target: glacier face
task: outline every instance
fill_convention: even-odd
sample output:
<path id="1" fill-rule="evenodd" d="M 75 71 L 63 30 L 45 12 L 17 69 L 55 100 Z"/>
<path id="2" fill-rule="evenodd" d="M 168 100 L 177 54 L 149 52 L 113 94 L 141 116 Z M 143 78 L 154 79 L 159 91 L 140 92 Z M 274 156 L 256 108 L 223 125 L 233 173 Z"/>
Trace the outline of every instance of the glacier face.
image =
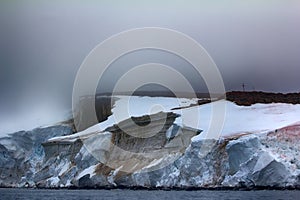
<path id="1" fill-rule="evenodd" d="M 299 139 L 300 125 L 296 124 L 266 133 L 237 136 L 220 140 L 210 140 L 206 139 L 191 141 L 191 137 L 199 134 L 199 130 L 182 128 L 171 140 L 167 133 L 175 127 L 174 121 L 177 115 L 169 114 L 167 124 L 157 137 L 147 140 L 136 139 L 124 134 L 115 124 L 104 131 L 82 136 L 69 135 L 73 132 L 70 126 L 57 126 L 34 130 L 29 132 L 18 132 L 0 140 L 0 146 L 1 186 L 16 187 L 87 187 L 145 187 L 149 188 L 156 187 L 174 187 L 187 188 L 208 187 L 212 188 L 219 187 L 300 187 L 300 160 L 299 155 L 300 143 Z M 113 149 L 112 143 L 124 148 L 131 152 L 143 152 L 154 151 L 158 149 L 163 150 L 164 154 L 153 154 L 152 157 L 143 158 L 136 155 L 120 154 Z M 146 118 L 142 117 L 137 120 L 143 120 Z"/>

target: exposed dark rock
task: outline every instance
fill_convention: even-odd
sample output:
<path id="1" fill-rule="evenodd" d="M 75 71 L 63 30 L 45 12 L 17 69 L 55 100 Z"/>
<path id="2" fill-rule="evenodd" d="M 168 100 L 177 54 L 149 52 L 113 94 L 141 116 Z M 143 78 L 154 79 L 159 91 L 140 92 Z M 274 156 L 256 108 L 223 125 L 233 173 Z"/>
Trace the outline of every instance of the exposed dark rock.
<path id="1" fill-rule="evenodd" d="M 226 95 L 226 99 L 235 103 L 238 105 L 249 106 L 256 103 L 285 103 L 296 104 L 300 104 L 300 93 L 290 93 L 286 94 L 278 93 L 256 92 L 257 91 L 246 92 L 235 91 L 231 92 L 227 92 Z"/>

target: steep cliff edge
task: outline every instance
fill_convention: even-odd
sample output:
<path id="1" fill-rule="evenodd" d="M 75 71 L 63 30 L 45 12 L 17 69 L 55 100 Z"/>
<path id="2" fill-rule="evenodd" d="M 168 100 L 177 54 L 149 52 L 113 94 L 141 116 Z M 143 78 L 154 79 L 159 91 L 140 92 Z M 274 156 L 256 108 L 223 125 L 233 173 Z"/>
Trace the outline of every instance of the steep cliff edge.
<path id="1" fill-rule="evenodd" d="M 1 168 L 1 186 L 16 187 L 79 187 L 141 187 L 154 188 L 158 187 L 171 188 L 189 188 L 244 187 L 277 187 L 284 188 L 289 187 L 300 188 L 300 165 L 299 161 L 300 125 L 296 124 L 266 133 L 230 137 L 219 140 L 199 140 L 191 142 L 191 138 L 202 131 L 178 126 L 173 122 L 178 115 L 173 113 L 167 113 L 167 119 L 159 132 L 155 136 L 143 139 L 128 135 L 116 124 L 107 128 L 103 131 L 81 135 L 58 136 L 71 134 L 71 129 L 63 126 L 51 127 L 32 131 L 24 137 L 24 132 L 13 134 L 11 138 L 0 139 L 1 156 L 0 160 Z M 148 124 L 149 116 L 144 116 L 133 119 L 140 124 Z M 150 118 L 155 121 L 154 126 L 162 122 L 159 113 Z M 142 125 L 135 133 L 145 133 L 154 129 L 144 129 Z M 125 119 L 122 128 L 131 127 Z M 119 147 L 126 151 L 118 151 Z M 151 154 L 136 154 L 147 152 Z M 176 134 L 172 135 L 173 130 Z"/>

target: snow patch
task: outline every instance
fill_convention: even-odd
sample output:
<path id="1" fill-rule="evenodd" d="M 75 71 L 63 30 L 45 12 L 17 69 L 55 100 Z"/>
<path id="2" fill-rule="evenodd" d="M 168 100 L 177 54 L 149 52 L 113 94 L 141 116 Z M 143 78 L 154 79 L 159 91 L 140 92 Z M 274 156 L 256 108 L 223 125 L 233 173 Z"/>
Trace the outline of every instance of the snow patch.
<path id="1" fill-rule="evenodd" d="M 95 170 L 98 164 L 94 165 L 93 165 L 83 170 L 77 177 L 78 180 L 84 176 L 88 174 L 91 176 L 89 177 L 91 177 L 95 175 Z"/>

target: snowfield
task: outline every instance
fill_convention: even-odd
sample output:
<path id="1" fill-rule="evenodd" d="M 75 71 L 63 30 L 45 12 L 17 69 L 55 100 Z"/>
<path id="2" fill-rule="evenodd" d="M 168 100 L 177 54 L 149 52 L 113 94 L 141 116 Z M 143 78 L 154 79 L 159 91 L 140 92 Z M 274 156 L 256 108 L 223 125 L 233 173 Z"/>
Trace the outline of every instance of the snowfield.
<path id="1" fill-rule="evenodd" d="M 105 121 L 95 125 L 85 130 L 69 136 L 53 138 L 49 141 L 61 140 L 59 139 L 70 140 L 87 135 L 102 131 L 109 127 L 133 116 L 142 116 L 148 114 L 154 114 L 162 111 L 167 112 L 172 112 L 182 115 L 178 117 L 175 122 L 178 126 L 183 126 L 203 130 L 203 133 L 193 138 L 194 141 L 207 137 L 207 131 L 211 124 L 220 123 L 211 121 L 212 113 L 212 107 L 218 103 L 224 103 L 226 107 L 225 119 L 221 133 L 217 135 L 224 138 L 236 135 L 256 133 L 263 133 L 282 128 L 300 121 L 300 105 L 286 104 L 282 103 L 262 104 L 256 104 L 249 106 L 239 106 L 232 102 L 223 100 L 196 106 L 195 105 L 199 99 L 175 98 L 167 97 L 148 97 L 126 96 L 117 96 L 118 99 L 112 109 L 112 115 Z M 175 108 L 183 108 L 181 109 L 171 110 Z"/>
<path id="2" fill-rule="evenodd" d="M 300 104 L 296 105 L 280 103 L 264 104 L 256 104 L 249 106 L 239 106 L 232 102 L 226 100 L 226 106 L 225 121 L 222 130 L 220 134 L 221 137 L 226 137 L 243 134 L 256 133 L 263 133 L 285 127 L 300 121 Z M 186 113 L 191 113 L 190 115 L 185 113 L 184 125 L 194 128 L 203 130 L 205 134 L 205 132 L 209 127 L 211 123 L 219 123 L 217 122 L 211 122 L 212 109 L 212 105 L 218 102 L 211 103 L 189 108 L 186 109 Z M 193 120 L 197 119 L 191 115 L 198 110 L 199 116 L 200 121 L 198 126 L 195 125 L 198 123 Z M 195 139 L 201 139 L 203 134 L 193 138 Z"/>
<path id="3" fill-rule="evenodd" d="M 82 137 L 96 132 L 100 132 L 111 126 L 127 119 L 132 116 L 136 117 L 150 114 L 154 114 L 162 111 L 166 112 L 170 112 L 172 108 L 184 107 L 189 106 L 193 104 L 197 104 L 198 99 L 177 98 L 167 97 L 149 97 L 127 96 L 115 96 L 119 99 L 115 103 L 112 109 L 112 114 L 107 120 L 90 127 L 85 130 L 69 136 L 59 137 L 53 138 L 48 141 L 53 141 L 63 139 L 72 141 L 79 136 Z"/>

